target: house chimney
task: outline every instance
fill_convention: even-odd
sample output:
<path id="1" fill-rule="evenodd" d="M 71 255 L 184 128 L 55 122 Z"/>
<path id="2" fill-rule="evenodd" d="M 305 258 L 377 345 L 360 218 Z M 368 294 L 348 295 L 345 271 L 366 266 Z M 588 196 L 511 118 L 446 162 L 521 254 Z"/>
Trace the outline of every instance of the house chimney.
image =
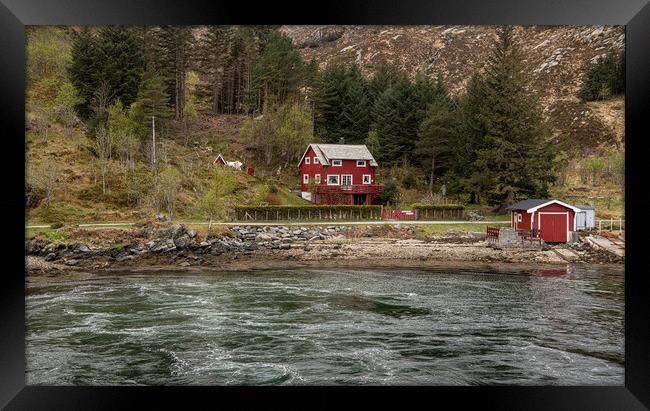
<path id="1" fill-rule="evenodd" d="M 339 141 L 339 144 L 345 144 L 345 138 L 343 137 L 341 137 Z"/>

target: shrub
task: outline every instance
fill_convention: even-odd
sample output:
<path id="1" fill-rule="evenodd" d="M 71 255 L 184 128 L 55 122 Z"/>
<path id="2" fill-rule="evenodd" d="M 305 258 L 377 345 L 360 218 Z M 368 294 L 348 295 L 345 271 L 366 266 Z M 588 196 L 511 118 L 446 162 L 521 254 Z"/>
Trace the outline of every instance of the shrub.
<path id="1" fill-rule="evenodd" d="M 389 181 L 384 184 L 381 192 L 378 197 L 379 201 L 384 205 L 394 203 L 397 197 L 398 191 L 397 186 L 393 181 Z"/>
<path id="2" fill-rule="evenodd" d="M 402 181 L 403 188 L 410 189 L 415 187 L 417 183 L 417 179 L 413 173 L 408 173 L 404 178 Z"/>
<path id="3" fill-rule="evenodd" d="M 266 202 L 271 205 L 281 205 L 282 202 L 277 194 L 273 192 L 269 192 L 266 197 Z"/>

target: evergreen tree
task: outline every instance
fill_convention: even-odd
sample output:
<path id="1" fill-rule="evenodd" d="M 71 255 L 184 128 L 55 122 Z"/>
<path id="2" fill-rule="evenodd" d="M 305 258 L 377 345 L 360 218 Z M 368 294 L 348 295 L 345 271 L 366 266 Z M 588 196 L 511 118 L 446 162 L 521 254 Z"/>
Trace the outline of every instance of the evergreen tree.
<path id="1" fill-rule="evenodd" d="M 220 110 L 222 99 L 223 81 L 227 60 L 230 53 L 230 49 L 235 29 L 229 26 L 209 26 L 197 45 L 199 49 L 197 62 L 199 73 L 203 74 L 207 81 L 209 99 L 212 112 L 216 114 Z"/>
<path id="2" fill-rule="evenodd" d="M 424 119 L 421 123 L 418 132 L 418 142 L 414 152 L 419 158 L 425 167 L 430 167 L 429 178 L 429 190 L 433 193 L 433 187 L 436 171 L 445 167 L 450 153 L 449 144 L 456 131 L 454 107 L 446 88 L 443 83 L 441 77 L 438 77 L 435 87 L 431 89 L 433 102 L 430 106 Z"/>
<path id="3" fill-rule="evenodd" d="M 77 90 L 82 101 L 76 107 L 77 111 L 83 119 L 89 119 L 92 115 L 91 102 L 96 90 L 98 86 L 98 71 L 100 62 L 98 59 L 97 46 L 95 38 L 88 28 L 84 28 L 82 31 L 73 37 L 72 54 L 72 61 L 69 70 L 69 76 L 72 83 Z"/>
<path id="4" fill-rule="evenodd" d="M 390 65 L 384 62 L 385 63 L 380 64 L 377 70 L 368 84 L 368 89 L 370 101 L 373 102 L 385 91 L 392 86 L 405 75 L 394 65 Z"/>
<path id="5" fill-rule="evenodd" d="M 286 36 L 277 31 L 272 31 L 268 35 L 264 49 L 253 70 L 252 91 L 258 96 L 257 103 L 254 108 L 259 109 L 263 103 L 268 97 L 273 96 L 275 100 L 281 104 L 297 93 L 298 87 L 302 84 L 304 71 L 303 64 L 300 54 L 293 48 L 291 40 Z"/>
<path id="6" fill-rule="evenodd" d="M 590 66 L 585 74 L 582 86 L 578 93 L 578 97 L 585 101 L 592 101 L 605 99 L 612 95 L 617 95 L 625 92 L 625 59 L 624 54 L 617 55 L 615 52 L 611 51 L 604 57 L 599 58 Z"/>
<path id="7" fill-rule="evenodd" d="M 172 112 L 169 106 L 169 97 L 163 77 L 156 71 L 151 68 L 144 72 L 142 76 L 141 85 L 138 96 L 138 103 L 142 108 L 143 122 L 150 126 L 152 117 L 163 120 L 172 117 Z"/>
<path id="8" fill-rule="evenodd" d="M 548 133 L 538 101 L 530 92 L 529 84 L 520 49 L 515 41 L 512 27 L 505 27 L 499 31 L 499 36 L 487 65 L 484 86 L 484 100 L 479 104 L 478 119 L 484 132 L 483 138 L 484 148 L 478 149 L 474 167 L 482 174 L 477 178 L 483 187 L 483 193 L 489 202 L 503 207 L 517 199 L 531 197 L 542 197 L 548 195 L 548 184 L 554 180 L 550 165 L 554 155 L 544 140 Z"/>
<path id="9" fill-rule="evenodd" d="M 485 148 L 484 136 L 486 132 L 485 127 L 480 118 L 480 112 L 485 100 L 485 88 L 483 78 L 478 74 L 474 74 L 470 79 L 466 92 L 459 100 L 457 113 L 456 130 L 454 138 L 450 141 L 449 148 L 452 159 L 448 176 L 450 191 L 458 193 L 462 192 L 470 194 L 469 203 L 475 203 L 479 201 L 479 193 L 484 191 L 482 170 L 478 169 L 476 165 L 477 152 Z"/>
<path id="10" fill-rule="evenodd" d="M 174 109 L 174 118 L 177 120 L 183 120 L 186 91 L 185 93 L 185 86 L 186 74 L 189 67 L 190 56 L 194 45 L 194 39 L 191 27 L 185 26 L 163 26 L 156 30 L 152 46 L 158 58 L 158 63 L 155 67 L 165 80 L 167 85 L 167 92 L 171 97 Z"/>
<path id="11" fill-rule="evenodd" d="M 378 157 L 383 161 L 391 163 L 402 160 L 408 163 L 414 159 L 414 150 L 417 140 L 418 129 L 433 99 L 433 94 L 430 89 L 430 82 L 423 80 L 417 81 L 412 84 L 406 77 L 402 77 L 393 85 L 383 92 L 375 102 L 371 112 L 374 122 L 372 128 L 377 131 L 380 144 L 379 145 Z"/>
<path id="12" fill-rule="evenodd" d="M 132 30 L 118 26 L 109 26 L 99 30 L 97 41 L 97 49 L 95 71 L 97 76 L 95 84 L 99 85 L 103 83 L 107 84 L 113 99 L 119 98 L 124 105 L 128 106 L 137 99 L 139 84 L 144 66 L 144 59 L 139 40 Z"/>
<path id="13" fill-rule="evenodd" d="M 341 105 L 340 110 L 339 138 L 343 138 L 346 143 L 351 144 L 362 144 L 367 136 L 370 124 L 370 111 L 369 107 L 365 80 L 355 63 L 346 71 L 343 86 L 343 92 L 340 102 Z"/>
<path id="14" fill-rule="evenodd" d="M 325 142 L 330 143 L 334 143 L 338 142 L 341 134 L 341 117 L 345 84 L 346 70 L 343 65 L 333 65 L 326 68 L 323 72 L 319 82 L 315 96 L 315 133 Z"/>

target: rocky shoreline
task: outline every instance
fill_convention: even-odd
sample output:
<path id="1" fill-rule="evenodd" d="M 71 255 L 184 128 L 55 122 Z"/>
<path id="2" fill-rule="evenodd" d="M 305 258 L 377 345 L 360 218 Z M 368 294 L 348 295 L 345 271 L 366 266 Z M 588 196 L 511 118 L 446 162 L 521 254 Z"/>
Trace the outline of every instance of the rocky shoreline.
<path id="1" fill-rule="evenodd" d="M 416 235 L 417 228 L 410 226 L 366 227 L 339 226 L 299 227 L 275 226 L 235 226 L 220 234 L 200 234 L 182 225 L 159 227 L 148 224 L 130 230 L 80 231 L 74 233 L 75 241 L 60 242 L 38 237 L 26 242 L 26 266 L 28 274 L 74 271 L 125 271 L 158 269 L 177 270 L 203 269 L 224 270 L 257 269 L 316 265 L 326 263 L 330 265 L 376 266 L 382 265 L 421 266 L 432 264 L 455 262 L 545 264 L 585 263 L 590 264 L 621 264 L 624 259 L 594 248 L 583 241 L 567 246 L 532 249 L 495 247 L 486 242 L 484 233 L 453 232 L 442 235 Z"/>

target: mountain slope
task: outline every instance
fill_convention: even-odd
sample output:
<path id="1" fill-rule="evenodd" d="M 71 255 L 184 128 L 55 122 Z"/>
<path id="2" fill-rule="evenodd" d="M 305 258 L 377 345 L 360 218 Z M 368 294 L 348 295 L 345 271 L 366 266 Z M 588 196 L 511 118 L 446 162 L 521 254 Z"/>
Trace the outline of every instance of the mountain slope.
<path id="1" fill-rule="evenodd" d="M 356 62 L 364 75 L 371 76 L 382 62 L 395 63 L 411 75 L 421 70 L 433 76 L 442 74 L 452 94 L 462 93 L 472 73 L 481 70 L 491 51 L 491 44 L 496 36 L 496 27 L 490 26 L 283 26 L 279 29 L 290 37 L 306 60 L 315 59 L 321 68 L 336 62 Z M 516 28 L 515 33 L 524 53 L 524 59 L 532 78 L 532 88 L 538 95 L 553 130 L 553 142 L 565 148 L 580 147 L 582 152 L 592 153 L 601 145 L 623 148 L 623 141 L 610 124 L 622 121 L 622 111 L 594 110 L 591 105 L 580 102 L 576 94 L 581 85 L 583 75 L 590 62 L 612 50 L 619 52 L 623 50 L 625 37 L 624 28 L 619 26 L 528 26 Z"/>

